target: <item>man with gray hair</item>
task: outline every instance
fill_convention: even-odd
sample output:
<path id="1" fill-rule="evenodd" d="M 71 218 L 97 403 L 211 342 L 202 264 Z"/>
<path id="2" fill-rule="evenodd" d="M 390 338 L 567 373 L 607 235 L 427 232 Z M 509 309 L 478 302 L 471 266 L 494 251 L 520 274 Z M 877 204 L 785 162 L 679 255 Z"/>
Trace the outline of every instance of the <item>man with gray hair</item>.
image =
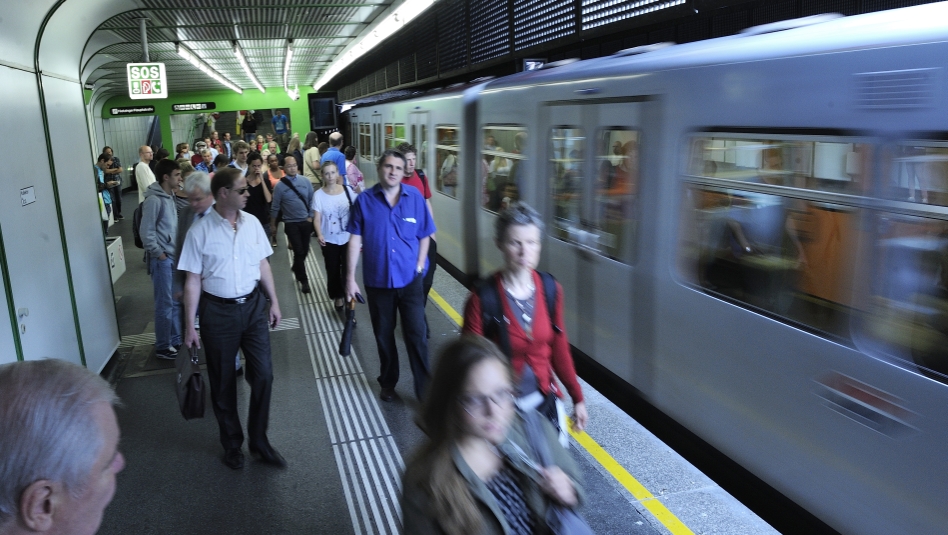
<path id="1" fill-rule="evenodd" d="M 93 535 L 100 526 L 104 510 L 114 497 L 117 475 L 124 467 L 125 461 L 118 448 L 120 434 L 114 408 L 119 400 L 107 382 L 87 369 L 58 359 L 10 363 L 0 366 L 0 535 L 47 533 L 78 535 Z"/>

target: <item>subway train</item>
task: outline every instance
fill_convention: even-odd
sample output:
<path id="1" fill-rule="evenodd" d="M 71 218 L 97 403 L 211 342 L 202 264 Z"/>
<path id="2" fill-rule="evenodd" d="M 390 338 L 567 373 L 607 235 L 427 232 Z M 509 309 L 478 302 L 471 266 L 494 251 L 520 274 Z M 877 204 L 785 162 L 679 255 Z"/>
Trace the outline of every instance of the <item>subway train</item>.
<path id="1" fill-rule="evenodd" d="M 359 164 L 370 184 L 375 180 L 374 161 L 385 148 L 412 141 L 431 185 L 440 256 L 468 278 L 483 275 L 500 266 L 491 230 L 498 210 L 520 198 L 541 211 L 547 224 L 541 265 L 563 284 L 568 311 L 565 326 L 574 347 L 639 392 L 654 406 L 836 530 L 858 534 L 945 533 L 948 520 L 948 246 L 948 2 L 850 17 L 825 15 L 751 28 L 737 35 L 681 45 L 658 44 L 621 51 L 609 57 L 548 65 L 543 69 L 387 101 L 359 104 L 346 111 L 348 140 L 359 150 Z"/>

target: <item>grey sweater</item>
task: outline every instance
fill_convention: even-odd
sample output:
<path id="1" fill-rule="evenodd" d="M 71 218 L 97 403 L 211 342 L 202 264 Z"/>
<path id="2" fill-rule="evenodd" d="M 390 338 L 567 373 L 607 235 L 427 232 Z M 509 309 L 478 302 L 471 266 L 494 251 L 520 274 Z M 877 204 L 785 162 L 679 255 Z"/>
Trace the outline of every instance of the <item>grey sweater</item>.
<path id="1" fill-rule="evenodd" d="M 157 181 L 148 186 L 144 195 L 140 233 L 146 253 L 152 257 L 158 257 L 163 253 L 172 258 L 176 257 L 175 239 L 177 232 L 177 216 L 174 198 L 163 190 Z"/>

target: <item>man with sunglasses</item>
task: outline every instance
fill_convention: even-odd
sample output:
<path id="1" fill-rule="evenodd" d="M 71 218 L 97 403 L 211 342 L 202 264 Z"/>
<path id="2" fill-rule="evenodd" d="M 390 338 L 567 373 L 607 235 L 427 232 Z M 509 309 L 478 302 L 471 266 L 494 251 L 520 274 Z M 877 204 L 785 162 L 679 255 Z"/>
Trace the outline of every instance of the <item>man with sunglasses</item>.
<path id="1" fill-rule="evenodd" d="M 280 323 L 281 315 L 268 258 L 273 252 L 263 228 L 258 219 L 243 211 L 249 196 L 247 182 L 239 169 L 223 168 L 215 173 L 210 185 L 216 203 L 206 216 L 194 222 L 185 239 L 178 265 L 179 270 L 186 272 L 184 295 L 186 333 L 184 343 L 187 348 L 204 346 L 213 407 L 219 425 L 221 442 L 225 450 L 223 462 L 232 469 L 241 469 L 245 463 L 242 448 L 244 438 L 237 410 L 236 374 L 233 359 L 239 347 L 246 359 L 246 379 L 251 387 L 248 429 L 250 453 L 263 463 L 285 468 L 287 461 L 268 443 L 267 432 L 273 375 L 269 331 Z M 193 319 L 199 311 L 201 320 L 200 343 Z"/>

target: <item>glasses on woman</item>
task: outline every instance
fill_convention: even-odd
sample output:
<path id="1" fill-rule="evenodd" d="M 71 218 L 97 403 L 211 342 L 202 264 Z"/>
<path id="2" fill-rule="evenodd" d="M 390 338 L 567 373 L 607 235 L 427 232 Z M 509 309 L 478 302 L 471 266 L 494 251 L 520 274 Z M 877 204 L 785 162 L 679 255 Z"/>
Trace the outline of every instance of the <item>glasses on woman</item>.
<path id="1" fill-rule="evenodd" d="M 491 403 L 499 409 L 506 410 L 513 406 L 515 398 L 513 392 L 508 389 L 503 389 L 491 395 L 479 394 L 466 394 L 459 397 L 458 400 L 466 412 L 472 416 L 482 416 L 486 415 L 488 407 Z"/>

